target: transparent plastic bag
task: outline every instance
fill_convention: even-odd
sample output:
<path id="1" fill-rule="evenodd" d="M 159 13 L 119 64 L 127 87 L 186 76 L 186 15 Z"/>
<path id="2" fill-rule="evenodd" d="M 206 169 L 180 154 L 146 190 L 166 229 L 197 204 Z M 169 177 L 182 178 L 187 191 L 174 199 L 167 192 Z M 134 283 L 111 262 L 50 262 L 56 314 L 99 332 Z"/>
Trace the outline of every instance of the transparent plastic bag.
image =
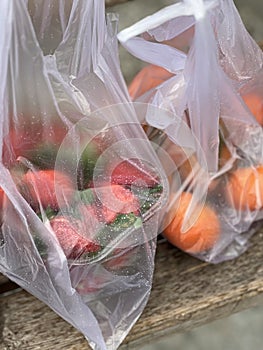
<path id="1" fill-rule="evenodd" d="M 205 1 L 185 0 L 169 6 L 129 27 L 118 34 L 119 41 L 133 54 L 149 63 L 147 74 L 150 76 L 151 65 L 156 65 L 165 69 L 164 79 L 160 84 L 145 91 L 142 71 L 131 83 L 130 91 L 138 90 L 133 100 L 145 103 L 167 111 L 167 113 L 154 114 L 146 112 L 143 122 L 147 124 L 145 128 L 149 138 L 157 144 L 156 149 L 164 151 L 173 159 L 177 171 L 173 176 L 169 174 L 170 184 L 174 186 L 163 225 L 164 235 L 176 246 L 201 259 L 214 263 L 234 258 L 243 252 L 249 245 L 248 238 L 254 233 L 262 218 L 263 183 L 262 172 L 262 146 L 263 139 L 261 123 L 262 113 L 263 57 L 262 51 L 246 31 L 232 0 Z M 179 142 L 175 126 L 184 122 L 191 132 L 194 146 L 190 150 Z M 166 71 L 174 75 L 168 78 Z M 167 119 L 168 112 L 172 113 Z"/>
<path id="2" fill-rule="evenodd" d="M 136 111 L 131 103 L 119 66 L 116 35 L 117 17 L 111 14 L 105 19 L 104 0 L 42 1 L 27 1 L 5 0 L 0 3 L 2 36 L 0 51 L 2 82 L 0 89 L 1 106 L 0 219 L 0 271 L 51 307 L 58 314 L 84 334 L 93 349 L 116 349 L 140 315 L 147 301 L 151 288 L 157 231 L 168 192 L 167 178 L 158 159 L 137 119 Z"/>

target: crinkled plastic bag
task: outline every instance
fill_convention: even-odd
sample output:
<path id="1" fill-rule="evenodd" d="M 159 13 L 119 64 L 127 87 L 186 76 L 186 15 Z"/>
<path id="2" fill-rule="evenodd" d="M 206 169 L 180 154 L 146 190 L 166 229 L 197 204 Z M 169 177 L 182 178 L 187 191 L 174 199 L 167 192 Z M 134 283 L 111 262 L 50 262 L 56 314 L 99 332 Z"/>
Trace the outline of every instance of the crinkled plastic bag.
<path id="1" fill-rule="evenodd" d="M 202 1 L 186 0 L 167 7 L 124 30 L 118 34 L 119 41 L 133 54 L 151 64 L 142 71 L 134 79 L 130 86 L 131 95 L 135 101 L 150 103 L 143 121 L 148 136 L 156 145 L 156 151 L 160 151 L 174 162 L 174 170 L 168 174 L 172 188 L 166 216 L 163 225 L 164 235 L 175 245 L 198 258 L 212 262 L 218 262 L 233 258 L 242 253 L 248 246 L 248 240 L 262 216 L 263 190 L 262 146 L 263 138 L 262 132 L 263 100 L 262 90 L 263 82 L 263 53 L 247 32 L 236 9 L 232 0 Z M 157 76 L 160 82 L 156 87 L 145 88 L 145 72 L 155 78 L 156 70 L 153 65 L 158 66 L 165 70 L 163 76 Z M 151 112 L 152 106 L 165 110 L 165 114 Z M 188 129 L 184 139 L 182 134 Z M 171 77 L 167 76 L 167 72 L 172 73 Z M 163 163 L 167 163 L 164 156 Z"/>
<path id="2" fill-rule="evenodd" d="M 1 112 L 0 212 L 1 216 L 0 247 L 0 271 L 28 291 L 43 301 L 62 317 L 82 332 L 94 349 L 116 349 L 140 315 L 147 301 L 151 288 L 157 231 L 161 217 L 161 210 L 166 200 L 168 188 L 166 176 L 157 157 L 139 123 L 119 68 L 116 34 L 117 18 L 111 14 L 105 21 L 104 0 L 42 1 L 28 1 L 4 0 L 0 2 L 1 23 L 0 64 L 2 83 L 0 88 Z"/>

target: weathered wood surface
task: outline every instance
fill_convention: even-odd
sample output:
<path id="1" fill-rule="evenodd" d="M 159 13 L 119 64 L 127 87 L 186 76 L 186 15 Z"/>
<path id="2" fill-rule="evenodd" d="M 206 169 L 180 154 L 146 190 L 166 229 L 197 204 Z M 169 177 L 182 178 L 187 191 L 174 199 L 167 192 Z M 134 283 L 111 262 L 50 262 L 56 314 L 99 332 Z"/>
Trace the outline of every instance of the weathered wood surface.
<path id="1" fill-rule="evenodd" d="M 0 274 L 0 286 L 1 286 L 9 281 L 8 280 L 5 276 L 4 276 Z"/>
<path id="2" fill-rule="evenodd" d="M 108 7 L 119 4 L 124 3 L 128 1 L 133 1 L 131 0 L 105 0 L 105 4 L 107 8 Z"/>
<path id="3" fill-rule="evenodd" d="M 250 250 L 237 259 L 217 265 L 210 265 L 190 257 L 166 243 L 160 244 L 157 249 L 156 264 L 152 291 L 150 299 L 142 315 L 122 344 L 121 349 L 134 349 L 141 346 L 177 332 L 182 332 L 251 307 L 263 304 L 263 230 L 252 237 Z M 59 350 L 63 349 L 72 350 L 86 350 L 90 349 L 84 337 L 75 329 L 59 317 L 43 303 L 11 282 L 4 276 L 0 274 L 0 350 Z M 104 0 L 107 7 L 126 2 L 132 0 Z M 258 44 L 263 50 L 263 41 Z"/>
<path id="4" fill-rule="evenodd" d="M 180 252 L 166 243 L 161 243 L 157 248 L 156 265 L 153 287 L 150 299 L 144 312 L 120 348 L 125 349 L 138 348 L 163 336 L 170 335 L 176 332 L 182 332 L 211 321 L 257 305 L 263 304 L 263 233 L 256 233 L 252 239 L 250 249 L 237 259 L 217 265 L 211 265 L 200 261 Z M 23 290 L 0 296 L 0 350 L 14 349 L 25 350 L 59 350 L 63 349 L 72 350 L 90 349 L 82 335 L 58 316 L 41 302 Z"/>
<path id="5" fill-rule="evenodd" d="M 11 282 L 8 278 L 4 276 L 0 273 L 0 294 L 3 293 L 5 293 L 18 288 L 18 287 L 15 283 Z"/>

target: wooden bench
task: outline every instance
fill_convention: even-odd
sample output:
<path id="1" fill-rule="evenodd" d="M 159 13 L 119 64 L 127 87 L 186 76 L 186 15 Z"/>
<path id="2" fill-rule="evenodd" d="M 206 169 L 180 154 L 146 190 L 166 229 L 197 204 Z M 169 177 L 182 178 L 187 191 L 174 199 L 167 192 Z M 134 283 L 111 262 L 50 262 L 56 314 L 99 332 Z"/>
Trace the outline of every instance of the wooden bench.
<path id="1" fill-rule="evenodd" d="M 237 259 L 216 265 L 204 263 L 181 252 L 166 242 L 162 242 L 158 244 L 154 277 L 152 292 L 148 303 L 142 315 L 122 344 L 121 349 L 134 349 L 177 332 L 184 332 L 193 328 L 251 307 L 263 304 L 263 228 L 260 232 L 256 233 L 251 240 L 251 247 Z M 0 350 L 14 349 L 25 350 L 32 349 L 51 350 L 59 350 L 63 349 L 72 350 L 90 349 L 84 337 L 75 329 L 58 316 L 45 305 L 34 297 L 19 288 L 13 289 L 15 285 L 10 285 L 4 277 L 0 277 L 0 290 L 4 291 L 0 296 Z"/>
<path id="2" fill-rule="evenodd" d="M 263 305 L 263 228 L 251 238 L 251 247 L 237 259 L 216 265 L 204 263 L 181 252 L 166 242 L 158 243 L 152 292 L 148 303 L 142 315 L 126 338 L 121 346 L 121 349 L 135 349 L 169 335 L 179 332 L 183 332 L 212 321 L 258 305 Z M 82 334 L 58 316 L 43 303 L 0 274 L 0 350 L 38 350 L 59 350 L 63 349 L 72 350 L 90 349 Z M 128 1 L 126 0 L 105 0 L 107 6 Z"/>

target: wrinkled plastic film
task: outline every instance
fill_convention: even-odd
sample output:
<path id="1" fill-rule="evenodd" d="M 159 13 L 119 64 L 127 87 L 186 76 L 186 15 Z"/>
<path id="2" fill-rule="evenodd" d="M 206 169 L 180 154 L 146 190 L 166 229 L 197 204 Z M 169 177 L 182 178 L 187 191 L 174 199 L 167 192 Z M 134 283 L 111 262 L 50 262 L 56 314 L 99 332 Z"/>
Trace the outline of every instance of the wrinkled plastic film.
<path id="1" fill-rule="evenodd" d="M 221 57 L 220 61 L 223 68 L 230 77 L 237 80 L 241 83 L 245 80 L 249 80 L 251 77 L 256 78 L 256 76 L 262 69 L 262 52 L 258 48 L 258 46 L 248 33 L 232 0 L 228 0 L 226 1 L 219 1 L 220 5 L 214 15 L 217 39 L 220 47 Z"/>
<path id="2" fill-rule="evenodd" d="M 22 1 L 1 2 L 1 14 L 5 13 L 3 33 L 7 30 L 5 51 L 0 49 L 3 75 L 6 79 L 6 86 L 1 92 L 1 114 L 2 126 L 0 176 L 0 271 L 47 304 L 62 317 L 82 332 L 94 349 L 114 349 L 118 347 L 140 315 L 149 297 L 154 266 L 155 244 L 163 208 L 168 196 L 167 180 L 162 166 L 138 122 L 136 109 L 129 101 L 128 93 L 119 66 L 116 35 L 117 16 L 109 16 L 105 22 L 104 1 L 69 1 L 45 2 Z"/>
<path id="3" fill-rule="evenodd" d="M 168 74 L 170 57 L 162 68 L 152 64 L 146 67 L 135 77 L 130 86 L 131 95 L 134 100 L 168 110 L 173 117 L 168 117 L 168 113 L 160 114 L 161 118 L 151 112 L 151 107 L 145 112 L 146 132 L 149 138 L 157 144 L 156 149 L 159 153 L 167 152 L 177 171 L 168 174 L 171 194 L 162 226 L 164 233 L 170 222 L 175 221 L 169 236 L 178 247 L 203 260 L 216 263 L 237 257 L 248 248 L 251 235 L 255 233 L 262 217 L 262 105 L 262 51 L 247 32 L 232 1 L 208 1 L 200 2 L 185 1 L 177 4 L 173 19 L 169 7 L 137 23 L 119 34 L 120 42 L 132 41 L 133 35 L 143 34 L 144 40 L 156 40 L 176 48 L 185 48 L 187 54 L 184 68 L 172 76 Z M 182 142 L 184 136 L 178 119 L 184 122 L 189 131 L 187 143 Z M 147 56 L 145 62 L 152 62 L 146 45 L 144 51 L 140 46 L 140 56 Z M 194 146 L 189 141 L 191 132 Z M 136 48 L 132 49 L 137 56 Z M 206 236 L 201 234 L 206 231 Z"/>

